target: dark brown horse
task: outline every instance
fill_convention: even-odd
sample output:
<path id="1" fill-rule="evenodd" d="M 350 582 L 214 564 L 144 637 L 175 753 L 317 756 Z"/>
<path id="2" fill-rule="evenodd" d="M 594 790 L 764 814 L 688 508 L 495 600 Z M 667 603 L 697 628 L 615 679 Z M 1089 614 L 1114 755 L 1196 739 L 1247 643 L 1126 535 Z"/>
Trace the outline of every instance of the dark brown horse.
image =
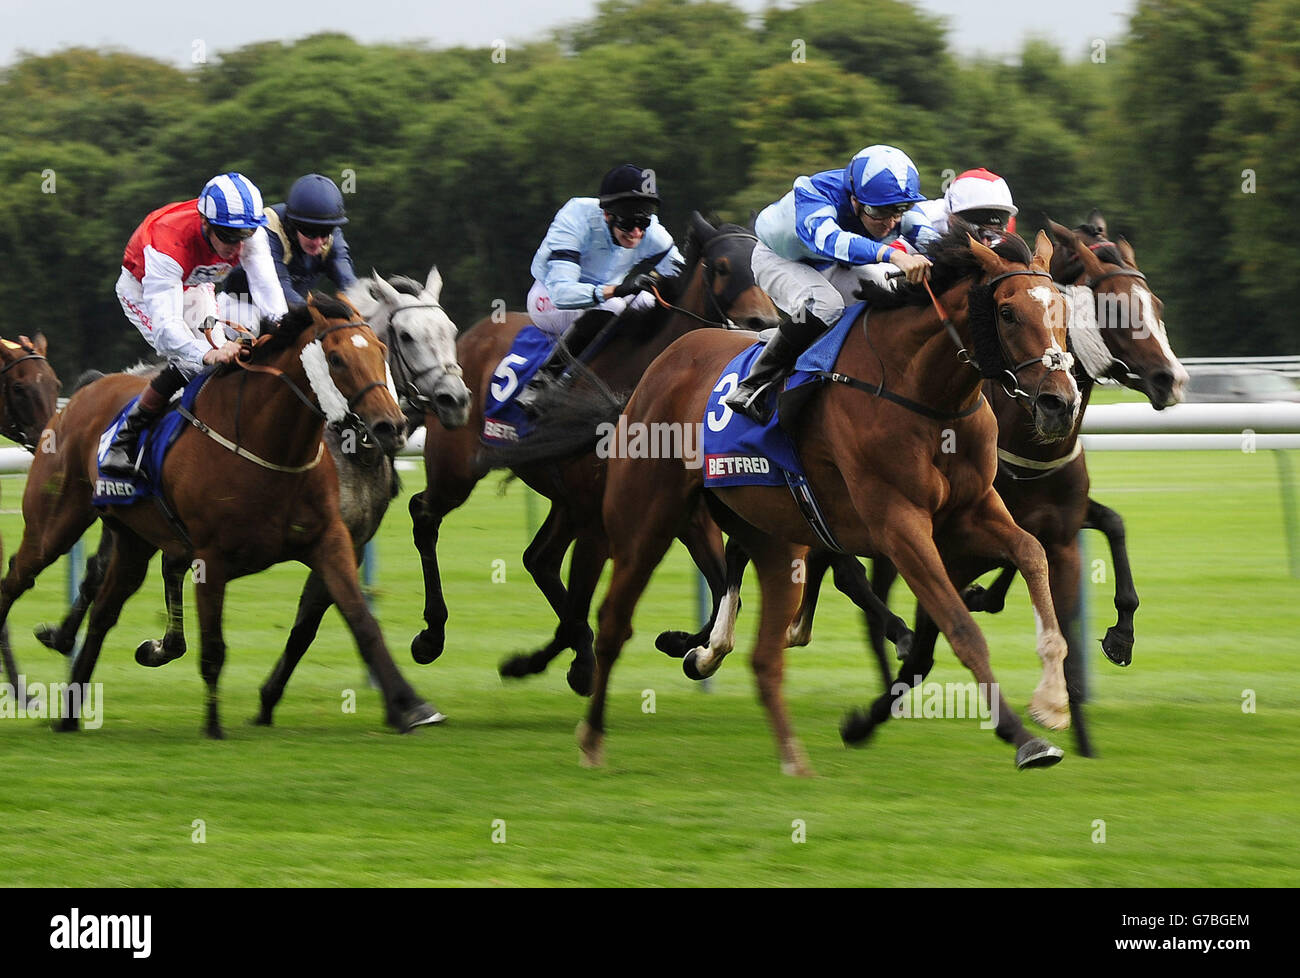
<path id="1" fill-rule="evenodd" d="M 1050 765 L 1061 758 L 1060 750 L 1029 733 L 1004 700 L 989 665 L 987 645 L 957 590 L 972 580 L 972 567 L 990 556 L 1014 561 L 1030 582 L 1044 673 L 1030 705 L 1034 718 L 1056 730 L 1069 724 L 1068 704 L 1062 668 L 1066 648 L 1052 609 L 1043 547 L 1015 524 L 992 487 L 996 468 L 994 416 L 980 398 L 980 376 L 967 350 L 975 350 L 985 372 L 1005 376 L 1045 440 L 1062 438 L 1072 427 L 1080 400 L 1064 354 L 1063 301 L 1046 274 L 1052 245 L 1041 233 L 1033 257 L 1017 238 L 992 250 L 969 237 L 970 226 L 958 221 L 932 252 L 934 292 L 947 315 L 941 315 L 924 291 L 904 289 L 890 309 L 883 300 L 848 333 L 834 372 L 856 383 L 827 383 L 794 422 L 795 443 L 831 531 L 847 552 L 889 556 L 953 644 L 957 656 L 974 674 L 999 736 L 1015 745 L 1019 767 Z M 791 573 L 792 562 L 818 540 L 787 490 L 762 486 L 704 490 L 702 472 L 676 459 L 615 459 L 610 462 L 604 507 L 614 564 L 612 584 L 600 609 L 595 690 L 578 738 L 584 765 L 602 764 L 605 700 L 612 667 L 629 634 L 634 607 L 671 541 L 704 498 L 722 529 L 738 539 L 759 570 L 763 607 L 752 665 L 777 743 L 783 772 L 811 773 L 789 721 L 782 693 L 783 649 L 802 584 Z M 628 423 L 699 424 L 709 395 L 730 360 L 754 340 L 752 336 L 704 332 L 684 336 L 652 364 L 624 411 Z M 693 655 L 693 669 L 703 676 L 718 667 L 708 648 Z M 966 436 L 953 442 L 944 435 L 957 417 L 966 417 Z"/>
<path id="2" fill-rule="evenodd" d="M 986 382 L 984 394 L 994 406 L 999 425 L 997 489 L 1017 523 L 1036 537 L 1046 550 L 1054 606 L 1070 647 L 1065 668 L 1077 749 L 1083 756 L 1094 756 L 1085 718 L 1085 650 L 1080 639 L 1080 579 L 1079 530 L 1093 528 L 1107 533 L 1115 572 L 1117 621 L 1101 640 L 1104 654 L 1119 665 L 1129 665 L 1133 643 L 1133 615 L 1139 603 L 1125 547 L 1124 524 L 1119 514 L 1089 498 L 1090 482 L 1079 433 L 1095 382 L 1113 379 L 1145 394 L 1158 411 L 1177 402 L 1188 375 L 1170 349 L 1161 314 L 1163 305 L 1151 290 L 1127 241 L 1108 242 L 1098 227 L 1084 224 L 1074 231 L 1049 220 L 1056 244 L 1051 267 L 1055 281 L 1072 287 L 1069 340 L 1082 401 L 1078 423 L 1064 440 L 1045 446 L 1002 388 Z M 862 590 L 886 597 L 896 575 L 888 562 L 877 560 L 870 588 L 857 561 L 820 550 L 810 555 L 804 599 L 791 630 L 791 644 L 808 644 L 821 577 L 833 565 L 836 584 L 862 606 Z M 990 562 L 980 573 L 1000 566 L 1002 572 L 988 590 L 974 584 L 964 595 L 968 609 L 999 612 L 1017 570 L 1006 563 Z M 900 670 L 899 682 L 927 676 L 933 665 L 935 626 L 922 612 L 918 617 L 915 653 Z M 883 631 L 877 607 L 866 608 L 873 649 L 884 663 Z M 850 739 L 869 728 L 860 722 L 845 727 Z"/>
<path id="3" fill-rule="evenodd" d="M 587 612 L 607 552 L 600 512 L 606 462 L 596 454 L 597 441 L 591 412 L 568 413 L 565 403 L 544 414 L 538 432 L 520 443 L 518 450 L 485 454 L 479 440 L 487 391 L 511 381 L 500 369 L 520 329 L 530 322 L 524 314 L 509 314 L 501 324 L 489 318 L 476 323 L 458 340 L 458 357 L 475 398 L 469 424 L 455 432 L 428 425 L 424 456 L 428 487 L 410 500 L 414 538 L 424 568 L 426 628 L 412 641 L 412 654 L 419 663 L 433 662 L 444 650 L 447 611 L 437 557 L 438 534 L 444 517 L 462 504 L 492 466 L 508 466 L 527 484 L 552 501 L 549 513 L 524 555 L 524 564 L 560 620 L 551 643 L 536 652 L 515 656 L 501 664 L 501 674 L 515 677 L 538 673 L 566 647 L 576 652 L 566 679 L 581 696 L 589 694 L 593 661 Z M 733 225 L 712 226 L 694 214 L 684 256 L 687 264 L 681 276 L 661 289 L 670 305 L 622 316 L 608 342 L 592 357 L 575 393 L 588 381 L 599 388 L 598 403 L 601 409 L 621 403 L 615 394 L 633 388 L 650 362 L 680 336 L 705 326 L 721 327 L 728 318 L 759 329 L 776 323 L 776 309 L 753 281 L 749 259 L 756 239 L 746 230 Z M 724 575 L 719 532 L 703 514 L 682 530 L 683 540 L 719 595 Z M 560 577 L 562 560 L 571 542 L 575 544 L 567 590 Z"/>
<path id="4" fill-rule="evenodd" d="M 388 721 L 403 731 L 441 718 L 403 679 L 361 594 L 348 532 L 339 515 L 335 467 L 319 464 L 326 452 L 321 436 L 326 419 L 351 413 L 390 451 L 400 445 L 406 423 L 385 381 L 384 349 L 366 323 L 339 302 L 315 299 L 293 312 L 258 342 L 243 369 L 232 368 L 210 379 L 197 398 L 193 413 L 198 422 L 184 427 L 163 464 L 163 500 L 170 515 L 149 503 L 106 507 L 101 515 L 115 540 L 102 585 L 94 599 L 83 647 L 75 662 L 60 730 L 75 730 L 78 724 L 73 693 L 90 679 L 106 635 L 118 618 L 123 602 L 140 586 L 154 551 L 193 562 L 202 648 L 200 670 L 207 687 L 206 734 L 221 738 L 217 686 L 225 655 L 222 615 L 226 583 L 284 560 L 299 560 L 320 574 L 382 688 Z M 141 377 L 110 375 L 81 389 L 52 423 L 51 452 L 37 452 L 24 496 L 25 536 L 0 586 L 0 622 L 45 567 L 71 548 L 98 515 L 91 503 L 100 433 L 145 383 Z"/>
<path id="5" fill-rule="evenodd" d="M 44 336 L 38 333 L 34 340 L 22 335 L 17 343 L 0 337 L 0 433 L 33 453 L 37 451 L 47 422 L 55 413 L 61 383 L 46 358 L 47 344 Z M 13 682 L 17 681 L 17 669 L 8 640 L 7 628 L 0 628 L 0 656 L 5 674 Z M 3 547 L 0 543 L 0 559 L 3 559 Z"/>

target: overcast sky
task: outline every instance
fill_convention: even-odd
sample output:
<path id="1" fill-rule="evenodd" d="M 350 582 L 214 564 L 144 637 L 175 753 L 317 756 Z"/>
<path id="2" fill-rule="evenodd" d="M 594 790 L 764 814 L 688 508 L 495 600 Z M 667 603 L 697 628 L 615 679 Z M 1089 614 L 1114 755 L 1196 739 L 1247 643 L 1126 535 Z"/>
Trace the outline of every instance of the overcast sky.
<path id="1" fill-rule="evenodd" d="M 288 41 L 325 30 L 345 32 L 364 42 L 423 42 L 435 48 L 458 44 L 487 48 L 496 38 L 519 44 L 544 35 L 550 28 L 590 18 L 597 6 L 596 0 L 319 0 L 288 4 L 251 0 L 222 0 L 209 4 L 163 0 L 120 0 L 112 4 L 94 0 L 0 0 L 0 65 L 12 64 L 20 51 L 44 54 L 69 46 L 116 47 L 185 66 L 190 64 L 196 41 L 203 41 L 208 56 L 265 39 Z M 1071 59 L 1086 56 L 1095 38 L 1110 40 L 1122 35 L 1136 0 L 1112 0 L 1066 4 L 1036 0 L 920 0 L 924 11 L 949 18 L 951 46 L 961 54 L 1014 54 L 1027 34 L 1054 40 Z M 756 12 L 773 5 L 772 0 L 732 0 L 737 6 Z M 777 6 L 794 6 L 790 0 L 782 0 Z"/>

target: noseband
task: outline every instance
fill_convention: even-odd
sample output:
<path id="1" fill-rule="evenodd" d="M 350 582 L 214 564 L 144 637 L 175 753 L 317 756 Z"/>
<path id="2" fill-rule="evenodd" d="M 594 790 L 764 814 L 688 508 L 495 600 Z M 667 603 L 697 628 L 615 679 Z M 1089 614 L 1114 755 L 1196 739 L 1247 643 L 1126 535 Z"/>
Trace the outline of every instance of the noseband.
<path id="1" fill-rule="evenodd" d="M 463 373 L 459 362 L 450 365 L 438 364 L 428 368 L 420 374 L 416 373 L 407 359 L 398 336 L 393 335 L 389 345 L 395 356 L 397 369 L 395 381 L 399 394 L 404 397 L 415 407 L 427 414 L 435 411 L 435 405 L 432 399 L 421 392 L 416 384 L 416 378 L 440 367 L 447 376 L 462 377 Z M 388 315 L 388 324 L 392 330 L 396 330 L 395 320 L 398 314 L 407 310 L 422 309 L 443 309 L 439 303 L 412 303 L 395 309 Z"/>

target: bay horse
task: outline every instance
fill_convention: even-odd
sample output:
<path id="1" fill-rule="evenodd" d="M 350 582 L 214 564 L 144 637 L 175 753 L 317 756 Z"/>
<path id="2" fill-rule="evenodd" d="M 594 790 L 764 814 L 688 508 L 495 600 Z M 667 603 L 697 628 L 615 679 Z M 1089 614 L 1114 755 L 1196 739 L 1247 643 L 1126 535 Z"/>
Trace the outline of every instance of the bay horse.
<path id="1" fill-rule="evenodd" d="M 1015 562 L 1030 583 L 1044 673 L 1031 701 L 1031 715 L 1048 728 L 1061 729 L 1070 722 L 1062 663 L 1067 648 L 1053 612 L 1043 547 L 1015 524 L 992 486 L 996 468 L 994 415 L 980 395 L 981 371 L 972 367 L 972 348 L 988 372 L 1005 371 L 1044 440 L 1060 439 L 1071 430 L 1080 402 L 1065 351 L 1063 299 L 1049 282 L 1050 241 L 1040 232 L 1033 256 L 1019 239 L 1001 241 L 996 251 L 971 238 L 972 227 L 957 220 L 931 252 L 933 295 L 906 287 L 890 300 L 881 295 L 848 335 L 833 370 L 843 382 L 825 384 L 793 422 L 792 435 L 832 533 L 847 552 L 888 556 L 949 638 L 960 661 L 972 671 L 1001 738 L 1016 745 L 1018 767 L 1049 766 L 1062 758 L 1060 749 L 1031 734 L 1007 706 L 989 665 L 987 644 L 957 591 L 971 580 L 972 566 L 989 554 Z M 595 689 L 577 737 L 584 767 L 603 764 L 605 700 L 613 664 L 629 636 L 633 610 L 673 538 L 703 499 L 721 528 L 737 540 L 758 568 L 763 605 L 752 664 L 785 774 L 812 773 L 790 723 L 782 692 L 783 649 L 802 584 L 791 573 L 792 561 L 819 540 L 785 488 L 748 486 L 704 490 L 703 473 L 675 459 L 612 459 L 608 468 L 604 513 L 614 565 L 611 585 L 598 614 Z M 684 337 L 653 362 L 623 412 L 627 422 L 700 424 L 710 392 L 732 358 L 753 342 L 753 335 L 701 331 Z M 695 652 L 693 666 L 702 676 L 712 673 L 718 662 L 707 649 Z M 964 414 L 966 435 L 951 443 L 944 430 Z"/>
<path id="2" fill-rule="evenodd" d="M 1157 411 L 1179 402 L 1188 375 L 1170 348 L 1161 313 L 1164 305 L 1152 291 L 1128 241 L 1106 241 L 1102 227 L 1090 222 L 1073 230 L 1048 219 L 1048 228 L 1057 245 L 1050 268 L 1056 282 L 1076 288 L 1068 335 L 1081 397 L 1080 413 L 1074 429 L 1060 441 L 1045 446 L 1004 391 L 988 382 L 983 390 L 998 418 L 998 473 L 994 485 L 1015 520 L 1046 548 L 1053 603 L 1070 647 L 1065 666 L 1076 746 L 1081 756 L 1095 756 L 1083 707 L 1086 700 L 1085 650 L 1080 639 L 1080 558 L 1077 535 L 1084 528 L 1105 532 L 1113 556 L 1117 621 L 1100 641 L 1106 658 L 1124 667 L 1131 662 L 1133 619 L 1138 600 L 1126 551 L 1124 523 L 1120 515 L 1089 497 L 1090 481 L 1079 433 L 1094 385 L 1099 380 L 1114 380 L 1146 395 Z M 862 589 L 884 600 L 896 576 L 888 561 L 876 560 L 871 586 L 857 561 L 820 550 L 809 555 L 807 587 L 790 632 L 790 645 L 808 644 L 821 579 L 828 567 L 834 567 L 835 583 L 862 607 Z M 1000 568 L 1000 574 L 988 589 L 973 584 L 963 596 L 970 611 L 1001 611 L 1016 569 L 1005 562 L 991 562 L 979 572 Z M 929 674 L 937 631 L 922 610 L 918 615 L 914 658 L 906 658 L 897 681 L 910 683 Z M 878 603 L 866 608 L 872 646 L 879 661 L 884 662 L 883 632 Z M 870 733 L 870 719 L 859 715 L 845 723 L 846 738 L 852 742 Z M 884 720 L 890 713 L 872 710 Z M 885 687 L 891 686 L 886 668 Z"/>
<path id="3" fill-rule="evenodd" d="M 48 345 L 43 334 L 36 333 L 34 340 L 22 335 L 17 342 L 0 338 L 0 434 L 35 454 L 48 420 L 56 413 L 58 395 L 62 385 L 47 359 Z M 7 675 L 11 682 L 17 683 L 17 668 L 8 639 L 7 629 L 0 628 L 0 662 L 4 666 L 0 676 Z M 3 546 L 0 540 L 0 559 L 3 559 Z"/>
<path id="4" fill-rule="evenodd" d="M 350 539 L 338 509 L 338 479 L 333 465 L 319 465 L 326 451 L 321 436 L 326 420 L 352 414 L 388 452 L 397 450 L 407 424 L 387 385 L 384 346 L 360 316 L 336 300 L 312 297 L 260 337 L 239 365 L 214 374 L 196 397 L 192 422 L 183 428 L 163 463 L 162 496 L 170 516 L 150 505 L 106 506 L 100 515 L 91 504 L 100 434 L 146 382 L 126 373 L 106 376 L 79 390 L 51 424 L 53 451 L 36 455 L 23 499 L 24 537 L 0 586 L 0 624 L 41 571 L 70 548 L 99 514 L 115 538 L 104 577 L 92 604 L 85 640 L 72 668 L 70 688 L 89 681 L 106 637 L 127 598 L 141 585 L 153 552 L 193 562 L 202 648 L 200 670 L 206 686 L 206 736 L 222 738 L 217 687 L 225 656 L 222 615 L 226 583 L 285 560 L 299 560 L 318 572 L 353 633 L 362 657 L 379 680 L 389 723 L 404 731 L 439 720 L 441 715 L 418 696 L 398 671 L 360 591 Z M 79 723 L 70 689 L 59 730 L 76 730 Z"/>
<path id="5" fill-rule="evenodd" d="M 470 397 L 455 357 L 456 327 L 439 302 L 443 281 L 435 265 L 423 284 L 401 275 L 388 280 L 376 273 L 355 283 L 340 296 L 366 320 L 387 349 L 389 370 L 405 412 L 424 421 L 426 411 L 449 429 L 465 424 Z M 391 456 L 355 425 L 326 425 L 323 436 L 339 477 L 339 507 L 359 564 L 366 544 L 372 538 L 399 487 Z M 304 584 L 294 625 L 281 657 L 262 688 L 257 724 L 268 725 L 289 677 L 313 641 L 323 617 L 333 603 L 319 573 L 312 571 Z M 144 641 L 136 650 L 136 662 L 152 668 L 164 665 L 185 654 L 182 585 L 187 562 L 164 560 L 164 581 L 169 624 L 163 638 Z M 36 636 L 43 644 L 66 655 L 73 650 L 79 628 L 107 564 L 111 535 L 104 535 L 99 552 L 90 560 L 76 601 L 59 626 L 38 626 Z"/>
<path id="6" fill-rule="evenodd" d="M 510 313 L 499 323 L 488 317 L 476 323 L 459 338 L 456 352 L 475 395 L 469 424 L 454 431 L 428 427 L 425 445 L 426 488 L 410 500 L 414 542 L 421 557 L 425 586 L 424 629 L 411 641 L 412 656 L 421 665 L 435 660 L 444 651 L 447 610 L 436 555 L 442 519 L 463 504 L 491 467 L 509 467 L 525 483 L 552 501 L 549 512 L 523 556 L 524 565 L 560 620 L 551 642 L 537 652 L 510 657 L 499 666 L 502 676 L 519 677 L 540 672 L 561 652 L 570 647 L 576 653 L 566 679 L 578 695 L 588 695 L 594 661 L 587 612 L 607 553 L 600 511 L 606 464 L 597 454 L 592 412 L 567 410 L 584 390 L 594 391 L 599 415 L 611 404 L 621 404 L 616 392 L 632 390 L 649 363 L 681 335 L 709 326 L 719 333 L 728 319 L 761 329 L 777 323 L 776 308 L 754 281 L 749 261 L 756 238 L 744 228 L 726 223 L 716 228 L 694 213 L 684 252 L 685 266 L 680 276 L 660 286 L 661 303 L 649 310 L 624 313 L 606 343 L 578 373 L 579 380 L 565 400 L 542 412 L 537 431 L 513 449 L 484 451 L 479 440 L 487 394 L 495 384 L 500 392 L 515 379 L 504 362 L 519 331 L 531 321 L 525 314 Z M 718 597 L 723 583 L 722 544 L 716 529 L 704 514 L 683 528 L 681 537 Z M 567 590 L 559 574 L 569 544 L 575 544 Z"/>

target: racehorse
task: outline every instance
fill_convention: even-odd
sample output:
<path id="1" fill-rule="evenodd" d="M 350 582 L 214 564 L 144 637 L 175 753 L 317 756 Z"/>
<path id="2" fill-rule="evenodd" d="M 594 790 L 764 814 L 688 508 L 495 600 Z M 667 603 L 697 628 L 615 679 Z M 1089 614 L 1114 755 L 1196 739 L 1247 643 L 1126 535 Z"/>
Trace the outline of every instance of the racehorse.
<path id="1" fill-rule="evenodd" d="M 423 284 L 399 275 L 387 281 L 377 274 L 357 281 L 342 297 L 369 323 L 388 350 L 388 364 L 402 403 L 423 420 L 427 412 L 449 429 L 465 424 L 470 398 L 455 357 L 456 327 L 439 303 L 442 279 L 435 266 Z M 327 425 L 323 436 L 339 475 L 339 510 L 360 561 L 366 543 L 373 537 L 398 487 L 390 456 L 358 428 Z M 304 585 L 294 625 L 284 651 L 261 691 L 262 706 L 255 722 L 268 725 L 290 675 L 310 645 L 332 601 L 320 575 L 313 570 Z M 169 624 L 164 638 L 142 642 L 136 652 L 137 663 L 152 667 L 163 665 L 185 654 L 181 588 L 186 562 L 164 560 L 164 578 Z M 109 535 L 105 535 L 100 551 L 90 561 L 76 602 L 59 627 L 39 626 L 35 633 L 44 645 L 68 655 L 73 649 L 78 629 L 107 565 Z"/>
<path id="2" fill-rule="evenodd" d="M 0 433 L 35 454 L 48 419 L 57 411 L 57 398 L 62 385 L 46 357 L 47 342 L 43 334 L 37 333 L 34 340 L 21 335 L 18 342 L 0 338 Z M 0 660 L 3 664 L 3 674 L 16 684 L 18 672 L 9 643 L 7 629 L 0 629 Z M 3 548 L 0 542 L 0 560 L 3 556 Z"/>
<path id="3" fill-rule="evenodd" d="M 1050 268 L 1056 282 L 1076 288 L 1068 335 L 1082 401 L 1078 421 L 1066 439 L 1044 446 L 1009 397 L 995 384 L 985 383 L 984 391 L 998 417 L 998 474 L 994 485 L 1016 522 L 1039 540 L 1046 550 L 1053 603 L 1070 647 L 1065 666 L 1076 745 L 1082 756 L 1095 756 L 1085 717 L 1085 659 L 1079 631 L 1080 559 L 1077 534 L 1085 527 L 1104 531 L 1110 544 L 1116 580 L 1115 604 L 1119 618 L 1100 642 L 1108 659 L 1122 666 L 1131 663 L 1133 616 L 1139 602 L 1126 552 L 1123 520 L 1119 514 L 1090 498 L 1088 472 L 1079 433 L 1094 385 L 1100 379 L 1115 380 L 1145 394 L 1157 411 L 1180 401 L 1187 374 L 1170 348 L 1161 314 L 1163 304 L 1152 292 L 1127 241 L 1109 242 L 1099 227 L 1086 223 L 1074 231 L 1049 219 L 1048 224 L 1057 245 Z M 857 561 L 822 550 L 810 554 L 804 598 L 791 629 L 790 645 L 808 644 L 820 582 L 827 568 L 834 567 L 836 585 L 859 602 L 863 588 L 885 599 L 896 575 L 888 562 L 877 559 L 870 587 Z M 1000 566 L 1002 572 L 988 590 L 974 584 L 963 596 L 971 611 L 1001 611 L 1016 570 L 1004 562 L 991 562 L 980 573 Z M 922 610 L 918 615 L 914 657 L 900 671 L 899 681 L 914 682 L 932 669 L 936 630 Z M 872 645 L 879 661 L 885 661 L 879 608 L 866 607 Z M 852 741 L 870 729 L 860 716 L 846 723 L 846 738 Z"/>
<path id="4" fill-rule="evenodd" d="M 407 423 L 388 388 L 382 345 L 361 317 L 336 300 L 312 298 L 262 335 L 239 365 L 212 376 L 196 398 L 192 420 L 180 433 L 162 465 L 163 507 L 107 505 L 101 515 L 114 538 L 111 555 L 90 612 L 86 639 L 74 664 L 60 730 L 78 729 L 74 691 L 90 679 L 105 637 L 117 619 L 124 601 L 141 585 L 152 553 L 160 549 L 172 559 L 193 559 L 202 648 L 200 670 L 206 685 L 206 735 L 221 738 L 217 686 L 225 655 L 222 614 L 226 582 L 293 558 L 321 574 L 383 692 L 388 722 L 403 731 L 438 720 L 441 716 L 418 696 L 397 669 L 360 591 L 351 541 L 338 509 L 338 481 L 333 465 L 319 465 L 326 451 L 320 436 L 327 418 L 338 420 L 350 412 L 389 453 L 401 445 Z M 13 602 L 33 584 L 38 573 L 71 548 L 98 514 L 91 503 L 100 434 L 145 383 L 141 377 L 119 374 L 107 376 L 79 390 L 51 425 L 53 451 L 37 453 L 24 495 L 25 535 L 0 586 L 0 624 L 6 620 Z"/>
<path id="5" fill-rule="evenodd" d="M 1043 548 L 1015 524 L 992 487 L 996 466 L 995 419 L 980 396 L 980 373 L 1003 376 L 1045 440 L 1059 439 L 1071 431 L 1080 399 L 1064 353 L 1063 302 L 1046 272 L 1053 247 L 1041 233 L 1033 256 L 1018 238 L 1000 242 L 995 251 L 968 236 L 973 228 L 957 220 L 932 251 L 932 295 L 912 289 L 873 297 L 873 308 L 852 325 L 827 385 L 789 425 L 830 532 L 849 553 L 888 555 L 951 641 L 959 660 L 973 672 L 1000 737 L 1016 745 L 1018 767 L 1047 766 L 1061 759 L 1061 750 L 1031 734 L 1007 706 L 989 666 L 987 645 L 956 589 L 971 580 L 971 566 L 988 554 L 1011 559 L 1030 582 L 1044 672 L 1030 706 L 1037 721 L 1058 730 L 1070 721 L 1061 661 L 1067 651 L 1051 603 Z M 738 540 L 758 568 L 763 603 L 752 666 L 778 745 L 782 772 L 801 775 L 812 773 L 788 718 L 782 690 L 783 648 L 801 586 L 791 570 L 793 560 L 819 539 L 784 488 L 750 486 L 703 490 L 703 474 L 674 459 L 610 459 L 603 510 L 614 564 L 612 582 L 599 611 L 595 687 L 578 739 L 584 766 L 602 765 L 605 700 L 612 667 L 628 636 L 634 607 L 677 531 L 703 498 L 720 527 Z M 703 419 L 709 394 L 730 360 L 755 340 L 752 335 L 700 331 L 680 339 L 651 365 L 623 412 L 628 422 L 696 424 Z M 715 670 L 719 660 L 706 648 L 693 654 L 692 667 L 702 676 Z M 964 416 L 966 436 L 951 443 L 944 431 Z"/>
<path id="6" fill-rule="evenodd" d="M 519 331 L 530 322 L 526 315 L 511 313 L 500 324 L 487 317 L 472 326 L 458 340 L 458 358 L 475 393 L 471 423 L 455 431 L 428 428 L 424 453 L 427 487 L 410 500 L 414 540 L 421 557 L 425 584 L 424 628 L 411 643 L 416 662 L 430 663 L 443 653 L 447 613 L 437 557 L 438 534 L 444 517 L 462 504 L 491 467 L 510 467 L 525 483 L 552 501 L 549 513 L 524 554 L 524 564 L 560 620 L 551 642 L 541 650 L 508 658 L 499 668 L 503 676 L 519 677 L 540 672 L 566 647 L 576 652 L 566 680 L 579 695 L 589 694 L 593 662 L 588 610 L 607 550 L 599 512 L 606 466 L 595 450 L 597 441 L 590 413 L 569 414 L 563 402 L 542 413 L 537 431 L 513 449 L 484 453 L 479 441 L 487 392 L 508 390 L 517 381 L 506 358 Z M 659 288 L 661 302 L 652 309 L 625 312 L 604 346 L 592 357 L 570 394 L 578 395 L 589 383 L 599 387 L 598 407 L 621 403 L 615 393 L 633 388 L 648 364 L 678 337 L 703 327 L 721 327 L 729 319 L 760 329 L 776 323 L 776 308 L 753 280 L 749 259 L 756 240 L 751 232 L 732 224 L 715 227 L 693 214 L 680 277 L 666 280 Z M 721 542 L 717 529 L 703 515 L 683 529 L 683 541 L 719 596 L 723 575 Z M 560 577 L 562 560 L 571 542 L 575 544 L 567 590 Z"/>

